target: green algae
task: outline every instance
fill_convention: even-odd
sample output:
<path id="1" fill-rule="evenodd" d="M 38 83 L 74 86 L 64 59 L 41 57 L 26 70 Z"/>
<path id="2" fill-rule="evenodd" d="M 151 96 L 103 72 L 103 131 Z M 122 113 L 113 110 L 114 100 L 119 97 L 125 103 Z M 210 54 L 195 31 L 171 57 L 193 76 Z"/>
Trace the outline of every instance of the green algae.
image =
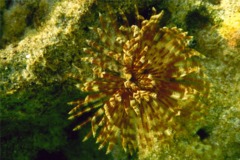
<path id="1" fill-rule="evenodd" d="M 31 1 L 25 0 L 27 1 L 19 1 L 15 0 L 17 1 L 1 1 L 0 8 L 0 20 L 1 24 L 0 26 L 1 30 L 0 37 L 0 48 L 4 48 L 7 45 L 18 41 L 22 39 L 30 29 L 38 29 L 44 21 L 49 13 L 50 9 L 51 6 L 52 8 L 55 1 L 42 0 L 40 1 L 35 0 Z"/>

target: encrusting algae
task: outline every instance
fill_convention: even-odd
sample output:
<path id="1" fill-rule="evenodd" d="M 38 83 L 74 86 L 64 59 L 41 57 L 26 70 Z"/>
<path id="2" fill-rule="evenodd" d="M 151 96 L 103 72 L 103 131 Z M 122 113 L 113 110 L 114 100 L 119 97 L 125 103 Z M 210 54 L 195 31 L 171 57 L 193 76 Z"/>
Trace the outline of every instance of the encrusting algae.
<path id="1" fill-rule="evenodd" d="M 159 23 L 163 15 L 163 11 L 159 13 L 153 8 L 153 13 L 149 20 L 145 19 L 139 14 L 137 8 L 135 11 L 137 23 L 130 26 L 128 19 L 124 13 L 120 11 L 121 16 L 124 23 L 119 27 L 115 18 L 111 10 L 108 16 L 104 17 L 100 14 L 100 18 L 101 28 L 93 28 L 91 29 L 99 35 L 99 41 L 86 40 L 89 47 L 82 50 L 87 54 L 81 61 L 89 63 L 93 66 L 92 70 L 94 75 L 93 79 L 85 82 L 81 90 L 88 94 L 84 100 L 78 100 L 70 103 L 77 105 L 69 113 L 71 119 L 82 116 L 86 114 L 93 114 L 84 121 L 73 129 L 77 130 L 90 121 L 92 128 L 88 135 L 83 139 L 86 140 L 92 135 L 97 138 L 97 143 L 100 143 L 99 149 L 108 146 L 107 153 L 111 151 L 116 143 L 120 142 L 124 150 L 131 153 L 138 150 L 148 150 L 156 143 L 162 143 L 172 139 L 176 131 L 184 129 L 177 121 L 178 117 L 184 116 L 190 119 L 196 119 L 192 113 L 202 111 L 203 105 L 197 97 L 203 96 L 208 91 L 209 87 L 203 78 L 204 74 L 200 71 L 201 65 L 196 61 L 203 56 L 200 53 L 188 47 L 188 44 L 191 39 L 182 29 L 176 28 L 159 27 Z"/>

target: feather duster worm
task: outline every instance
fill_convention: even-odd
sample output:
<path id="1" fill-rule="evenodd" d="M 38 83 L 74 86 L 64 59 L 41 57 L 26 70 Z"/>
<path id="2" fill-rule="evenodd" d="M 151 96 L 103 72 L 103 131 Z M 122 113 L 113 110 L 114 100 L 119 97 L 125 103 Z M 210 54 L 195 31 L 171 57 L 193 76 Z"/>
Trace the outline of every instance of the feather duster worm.
<path id="1" fill-rule="evenodd" d="M 196 74 L 201 75 L 198 63 L 194 61 L 194 57 L 199 57 L 200 53 L 188 47 L 188 43 L 191 38 L 187 33 L 175 27 L 171 28 L 163 27 L 159 28 L 159 22 L 163 15 L 163 11 L 157 14 L 153 7 L 153 13 L 149 20 L 144 19 L 136 10 L 137 25 L 130 25 L 124 13 L 120 11 L 124 24 L 118 27 L 116 20 L 113 17 L 112 11 L 105 19 L 100 13 L 100 18 L 101 28 L 91 28 L 99 35 L 99 41 L 87 40 L 88 48 L 82 49 L 87 55 L 81 60 L 91 64 L 94 75 L 93 80 L 87 81 L 82 88 L 82 91 L 90 93 L 85 99 L 71 102 L 77 106 L 71 110 L 69 120 L 94 111 L 93 115 L 89 117 L 84 121 L 73 129 L 77 130 L 90 121 L 91 125 L 91 130 L 84 140 L 88 139 L 92 135 L 97 138 L 97 143 L 100 143 L 99 149 L 108 146 L 107 153 L 111 151 L 116 143 L 120 142 L 124 150 L 131 153 L 141 148 L 151 147 L 157 141 L 163 141 L 174 134 L 181 127 L 175 119 L 179 116 L 187 116 L 191 117 L 191 110 L 197 109 L 201 108 L 198 101 L 194 100 L 194 96 L 198 95 L 205 90 L 205 83 L 200 78 L 196 78 L 188 75 Z M 185 104 L 191 104 L 190 111 L 184 112 L 184 108 L 189 107 Z"/>

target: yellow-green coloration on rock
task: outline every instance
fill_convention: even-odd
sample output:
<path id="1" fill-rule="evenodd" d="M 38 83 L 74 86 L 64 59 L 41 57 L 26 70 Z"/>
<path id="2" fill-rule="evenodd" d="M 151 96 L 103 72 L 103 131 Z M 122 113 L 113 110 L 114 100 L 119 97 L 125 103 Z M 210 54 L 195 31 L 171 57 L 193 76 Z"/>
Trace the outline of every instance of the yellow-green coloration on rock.
<path id="1" fill-rule="evenodd" d="M 7 44 L 11 43 L 15 43 L 23 38 L 30 30 L 39 29 L 46 19 L 50 11 L 50 8 L 54 6 L 55 0 L 51 1 L 46 0 L 36 1 L 38 0 L 26 1 L 16 1 L 12 0 L 14 1 L 1 1 L 2 5 L 0 4 L 0 21 L 1 25 L 0 42 L 0 48 L 4 48 Z"/>
<path id="2" fill-rule="evenodd" d="M 80 96 L 78 95 L 82 93 L 76 92 L 72 79 L 66 80 L 66 74 L 74 71 L 71 65 L 74 60 L 78 55 L 79 46 L 81 46 L 81 35 L 83 35 L 83 28 L 87 21 L 84 17 L 93 1 L 76 0 L 70 1 L 66 0 L 58 1 L 49 0 L 49 1 L 42 0 L 37 2 L 47 2 L 47 6 L 51 6 L 50 10 L 44 18 L 40 18 L 39 26 L 35 27 L 33 21 L 30 26 L 22 27 L 25 23 L 25 21 L 20 18 L 24 15 L 19 14 L 15 14 L 13 19 L 20 19 L 11 26 L 13 32 L 20 27 L 24 34 L 17 38 L 12 34 L 13 37 L 8 36 L 11 32 L 4 32 L 9 30 L 1 30 L 5 38 L 9 38 L 4 43 L 3 47 L 0 51 L 0 107 L 1 113 L 0 118 L 1 124 L 1 144 L 0 159 L 9 160 L 15 159 L 17 160 L 46 159 L 41 157 L 43 152 L 47 160 L 54 155 L 56 159 L 77 159 L 80 157 L 76 153 L 80 154 L 85 159 L 92 159 L 93 156 L 109 159 L 108 157 L 91 149 L 91 146 L 95 144 L 90 142 L 80 145 L 74 142 L 79 142 L 78 137 L 82 134 L 76 134 L 76 136 L 72 136 L 72 131 L 68 129 L 69 122 L 67 119 L 67 111 L 69 110 L 66 106 L 67 102 L 71 101 L 74 96 L 68 98 L 67 94 Z M 20 9 L 23 12 L 28 12 L 37 13 L 34 11 L 48 9 L 48 7 L 38 8 L 31 8 L 31 5 L 25 8 L 24 4 L 35 2 L 31 0 L 13 0 L 10 8 L 5 7 L 2 11 L 10 13 Z M 35 17 L 42 17 L 41 12 Z M 85 19 L 85 23 L 81 25 L 82 19 Z M 0 2 L 9 2 L 0 0 Z M 23 11 L 24 8 L 29 11 Z M 10 22 L 12 19 L 6 19 Z"/>
<path id="3" fill-rule="evenodd" d="M 54 9 L 47 16 L 47 20 L 42 22 L 41 26 L 38 26 L 37 30 L 33 29 L 28 31 L 23 39 L 16 44 L 9 45 L 3 50 L 1 50 L 0 58 L 1 62 L 1 80 L 2 90 L 11 93 L 22 87 L 26 86 L 32 83 L 42 84 L 47 83 L 61 82 L 65 81 L 66 76 L 68 72 L 72 72 L 70 67 L 74 57 L 78 54 L 79 49 L 76 44 L 81 43 L 80 40 L 76 40 L 75 36 L 84 34 L 79 29 L 78 23 L 80 18 L 83 18 L 84 13 L 88 10 L 84 7 L 93 3 L 89 1 L 83 2 L 77 1 L 68 2 L 68 1 L 55 2 Z M 14 29 L 18 28 L 20 24 L 12 24 Z M 3 31 L 3 35 L 8 35 L 8 32 Z M 6 83 L 9 79 L 12 83 Z M 77 34 L 75 34 L 76 30 L 78 30 Z M 72 15 L 79 15 L 75 17 Z"/>
<path id="4" fill-rule="evenodd" d="M 75 130 L 79 129 L 88 122 L 91 122 L 92 129 L 88 135 L 83 139 L 86 140 L 92 135 L 97 138 L 97 143 L 100 143 L 99 150 L 107 144 L 107 154 L 113 149 L 115 144 L 119 141 L 125 151 L 132 153 L 137 150 L 142 154 L 147 154 L 156 143 L 161 143 L 164 145 L 173 140 L 174 135 L 184 129 L 178 121 L 183 117 L 188 117 L 189 122 L 198 119 L 204 115 L 205 107 L 198 99 L 201 98 L 207 98 L 209 87 L 205 81 L 201 68 L 197 61 L 201 54 L 187 46 L 191 38 L 187 33 L 175 27 L 169 28 L 159 26 L 160 21 L 163 16 L 164 12 L 157 13 L 155 8 L 152 8 L 152 15 L 148 21 L 135 10 L 136 24 L 130 25 L 128 20 L 124 13 L 120 11 L 121 16 L 124 23 L 118 25 L 111 10 L 106 16 L 99 15 L 101 27 L 91 29 L 99 35 L 99 41 L 86 40 L 89 47 L 82 50 L 87 54 L 82 61 L 92 64 L 92 70 L 94 75 L 93 80 L 89 80 L 83 84 L 82 91 L 91 93 L 85 99 L 71 102 L 78 105 L 68 113 L 72 115 L 70 119 L 84 115 L 93 112 L 92 115 L 74 129 Z"/>

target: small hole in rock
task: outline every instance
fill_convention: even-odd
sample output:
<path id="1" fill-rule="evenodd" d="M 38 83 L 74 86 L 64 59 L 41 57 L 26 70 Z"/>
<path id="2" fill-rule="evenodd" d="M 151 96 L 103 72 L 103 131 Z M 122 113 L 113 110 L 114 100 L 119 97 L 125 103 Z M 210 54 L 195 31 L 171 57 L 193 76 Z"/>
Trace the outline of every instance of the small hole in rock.
<path id="1" fill-rule="evenodd" d="M 199 136 L 201 141 L 209 137 L 209 133 L 205 130 L 207 129 L 202 128 L 198 130 L 196 134 Z"/>

